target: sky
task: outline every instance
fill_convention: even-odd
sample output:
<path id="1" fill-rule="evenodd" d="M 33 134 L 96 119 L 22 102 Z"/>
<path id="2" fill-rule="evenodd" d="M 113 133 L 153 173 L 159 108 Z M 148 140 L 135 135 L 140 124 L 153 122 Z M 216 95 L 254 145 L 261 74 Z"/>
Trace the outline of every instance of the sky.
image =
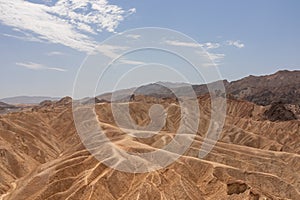
<path id="1" fill-rule="evenodd" d="M 195 51 L 201 49 L 206 52 L 214 66 L 204 68 L 212 72 L 219 71 L 219 77 L 231 81 L 250 75 L 260 75 L 273 73 L 282 69 L 295 70 L 300 69 L 300 61 L 299 57 L 300 47 L 300 1 L 295 0 L 281 1 L 277 0 L 253 1 L 239 1 L 235 0 L 223 1 L 205 1 L 153 0 L 149 1 L 141 0 L 108 1 L 104 0 L 0 0 L 0 50 L 1 54 L 0 67 L 0 98 L 24 95 L 35 96 L 50 96 L 55 97 L 72 96 L 81 67 L 86 65 L 85 61 L 94 55 L 98 55 L 111 59 L 118 54 L 127 50 L 136 44 L 127 41 L 144 41 L 143 45 L 147 43 L 143 38 L 152 37 L 151 31 L 136 31 L 120 36 L 122 32 L 143 27 L 160 27 L 167 32 L 173 30 L 181 35 L 173 36 L 167 35 L 159 41 L 168 48 L 184 51 Z M 172 65 L 177 70 L 182 70 L 179 75 L 187 71 L 191 76 L 190 83 L 201 83 L 200 79 L 192 78 L 193 73 L 186 62 L 157 51 L 145 50 L 139 52 L 126 54 L 114 64 L 104 78 L 102 84 L 98 77 L 96 93 L 102 93 L 113 89 L 113 81 L 118 81 L 117 75 L 124 78 L 123 88 L 146 82 L 163 80 L 172 81 L 181 81 L 177 75 L 172 76 L 165 69 L 160 71 L 159 62 L 163 65 Z M 134 70 L 136 66 L 142 66 L 146 69 L 142 72 L 138 70 L 130 76 L 124 77 L 126 70 Z M 79 96 L 89 96 L 83 90 L 89 85 L 83 85 Z M 111 41 L 110 37 L 116 37 L 117 44 Z M 80 81 L 89 82 L 90 78 L 86 77 Z M 96 50 L 102 44 L 102 49 Z M 188 38 L 182 37 L 184 33 Z M 154 59 L 156 64 L 152 64 Z"/>

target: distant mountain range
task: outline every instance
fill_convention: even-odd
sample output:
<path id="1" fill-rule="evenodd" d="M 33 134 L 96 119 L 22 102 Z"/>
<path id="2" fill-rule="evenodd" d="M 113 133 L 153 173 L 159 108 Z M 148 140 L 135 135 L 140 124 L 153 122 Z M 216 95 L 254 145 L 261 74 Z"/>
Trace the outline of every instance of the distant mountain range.
<path id="1" fill-rule="evenodd" d="M 249 76 L 236 81 L 228 82 L 227 80 L 223 80 L 226 91 L 227 94 L 235 98 L 248 101 L 255 103 L 259 105 L 269 105 L 275 102 L 279 102 L 287 104 L 300 104 L 300 71 L 289 71 L 285 70 L 283 71 L 279 71 L 274 74 L 270 75 L 262 76 Z M 114 92 L 115 100 L 129 99 L 125 94 L 131 94 L 151 96 L 159 98 L 166 97 L 174 98 L 174 93 L 171 91 L 178 91 L 182 94 L 185 91 L 188 84 L 182 84 L 158 82 L 146 85 L 136 88 L 121 90 Z M 208 89 L 206 84 L 199 85 L 192 85 L 193 88 L 197 96 L 200 96 L 208 93 Z M 100 100 L 110 100 L 112 93 L 107 93 L 96 97 Z M 213 83 L 208 84 L 216 84 L 217 82 Z"/>
<path id="2" fill-rule="evenodd" d="M 55 101 L 59 100 L 61 98 L 53 97 L 35 96 L 18 96 L 16 97 L 12 97 L 8 98 L 0 99 L 0 101 L 9 104 L 15 104 L 13 105 L 20 104 L 39 104 L 41 102 L 46 100 Z"/>
<path id="3" fill-rule="evenodd" d="M 2 102 L 0 102 L 0 109 L 4 109 L 15 108 L 15 107 L 16 106 L 12 105 Z"/>
<path id="4" fill-rule="evenodd" d="M 251 75 L 236 81 L 228 82 L 227 80 L 223 80 L 227 95 L 237 99 L 249 101 L 261 105 L 270 105 L 273 103 L 279 102 L 285 104 L 291 104 L 300 105 L 300 70 L 294 71 L 283 70 L 270 75 L 260 76 L 255 76 Z M 111 101 L 112 94 L 114 94 L 114 101 L 125 101 L 129 99 L 129 94 L 152 96 L 158 98 L 175 98 L 174 91 L 183 94 L 186 89 L 190 85 L 186 83 L 157 82 L 139 87 L 115 91 L 114 93 L 109 93 L 102 94 L 92 99 L 88 98 L 82 101 L 93 102 L 104 102 Z M 13 105 L 24 104 L 38 104 L 46 100 L 53 101 L 57 101 L 61 98 L 52 97 L 34 96 L 19 96 L 15 97 L 0 99 L 0 102 Z M 202 84 L 200 85 L 192 85 L 196 95 L 200 96 L 208 93 L 208 89 L 206 84 Z M 217 84 L 216 83 L 208 83 L 210 84 Z"/>

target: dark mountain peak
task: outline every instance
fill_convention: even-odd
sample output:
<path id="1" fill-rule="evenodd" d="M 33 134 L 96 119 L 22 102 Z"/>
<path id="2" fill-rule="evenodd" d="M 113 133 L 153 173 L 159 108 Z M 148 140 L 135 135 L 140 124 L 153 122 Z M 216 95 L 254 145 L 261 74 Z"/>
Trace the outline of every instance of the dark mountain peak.
<path id="1" fill-rule="evenodd" d="M 280 101 L 287 104 L 300 104 L 300 98 L 299 100 L 300 92 L 300 71 L 294 71 L 282 70 L 270 75 L 260 76 L 250 76 L 230 83 L 227 88 L 227 92 L 233 95 L 237 98 L 242 99 L 253 102 L 260 105 L 269 105 L 273 102 L 278 102 Z"/>
<path id="2" fill-rule="evenodd" d="M 151 84 L 143 86 L 137 88 L 134 92 L 135 95 L 143 95 L 156 97 L 160 98 L 165 97 L 171 98 L 175 97 L 175 96 L 170 88 L 167 87 L 157 83 L 151 83 Z"/>
<path id="3" fill-rule="evenodd" d="M 300 71 L 296 70 L 291 71 L 293 70 L 280 70 L 275 73 L 274 74 L 274 75 L 279 74 L 288 74 L 298 72 L 296 71 L 300 72 Z"/>
<path id="4" fill-rule="evenodd" d="M 65 97 L 56 102 L 57 105 L 65 105 L 73 103 L 72 102 L 72 98 L 68 96 Z"/>

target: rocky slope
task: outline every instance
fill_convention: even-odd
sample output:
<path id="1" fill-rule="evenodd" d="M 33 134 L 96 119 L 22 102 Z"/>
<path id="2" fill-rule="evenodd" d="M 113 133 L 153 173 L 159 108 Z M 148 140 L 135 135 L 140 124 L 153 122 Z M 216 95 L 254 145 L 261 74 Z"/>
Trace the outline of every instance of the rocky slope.
<path id="1" fill-rule="evenodd" d="M 3 102 L 0 102 L 0 114 L 2 114 L 6 113 L 11 110 L 15 110 L 19 108 L 13 105 L 8 104 Z"/>
<path id="2" fill-rule="evenodd" d="M 226 89 L 226 93 L 238 99 L 249 101 L 255 103 L 259 105 L 269 105 L 273 103 L 280 102 L 285 104 L 300 105 L 300 71 L 289 71 L 285 70 L 283 71 L 279 71 L 274 74 L 262 76 L 249 76 L 236 81 L 229 82 L 226 80 L 222 81 Z M 174 96 L 173 92 L 169 89 L 182 92 L 187 88 L 186 84 L 176 84 L 175 82 L 173 88 L 171 83 L 158 82 L 158 83 L 151 84 L 127 90 L 122 90 L 115 92 L 116 99 L 121 99 L 126 97 L 125 93 L 130 93 L 134 92 L 139 95 L 145 95 L 157 97 L 170 97 Z M 207 85 L 192 85 L 193 88 L 197 96 L 200 96 L 208 93 Z M 96 98 L 100 99 L 111 100 L 111 94 L 107 93 Z M 210 83 L 211 85 L 216 84 L 214 83 Z"/>
<path id="3" fill-rule="evenodd" d="M 231 82 L 227 87 L 227 93 L 232 94 L 237 98 L 246 100 L 261 105 L 269 105 L 274 102 L 281 102 L 287 104 L 300 104 L 300 71 L 289 71 L 285 70 L 283 71 L 279 71 L 274 74 L 270 75 L 262 76 L 251 76 L 244 78 L 240 80 Z"/>

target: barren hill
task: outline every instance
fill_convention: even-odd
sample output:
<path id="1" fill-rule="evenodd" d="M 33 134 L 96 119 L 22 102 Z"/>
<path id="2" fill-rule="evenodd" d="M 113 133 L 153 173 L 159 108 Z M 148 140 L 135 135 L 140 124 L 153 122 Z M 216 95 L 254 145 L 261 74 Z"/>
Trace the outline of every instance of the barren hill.
<path id="1" fill-rule="evenodd" d="M 153 172 L 136 174 L 121 172 L 108 167 L 94 158 L 83 146 L 76 132 L 73 120 L 71 98 L 65 98 L 58 102 L 46 104 L 27 111 L 8 114 L 0 117 L 0 199 L 20 200 L 25 199 L 31 200 L 76 199 L 111 200 L 122 199 L 126 200 L 137 199 L 191 199 L 195 200 L 204 199 L 300 199 L 300 120 L 294 120 L 279 122 L 272 122 L 264 119 L 264 112 L 268 108 L 244 101 L 228 99 L 226 123 L 218 142 L 211 152 L 203 159 L 198 158 L 199 149 L 203 141 L 210 119 L 210 99 L 208 95 L 198 97 L 201 112 L 200 125 L 196 137 L 190 148 L 177 161 L 163 169 Z M 110 103 L 106 102 L 96 104 L 96 111 L 100 124 L 111 141 L 120 148 L 135 152 L 153 151 L 169 143 L 178 129 L 180 118 L 180 106 L 175 99 L 169 98 L 165 100 L 139 95 L 130 104 L 130 114 L 134 121 L 141 125 L 146 125 L 149 121 L 148 110 L 153 103 L 159 102 L 167 111 L 167 122 L 159 134 L 147 139 L 137 139 L 123 132 L 116 124 L 112 115 Z M 114 158 L 119 158 L 119 154 L 113 154 Z M 93 142 L 97 142 L 96 137 Z"/>
<path id="2" fill-rule="evenodd" d="M 260 105 L 269 105 L 274 102 L 281 102 L 287 104 L 300 104 L 300 71 L 291 71 L 286 70 L 282 71 L 279 71 L 274 74 L 270 75 L 262 76 L 250 76 L 237 81 L 234 81 L 229 84 L 227 88 L 227 92 L 234 95 L 238 98 L 253 102 Z"/>

